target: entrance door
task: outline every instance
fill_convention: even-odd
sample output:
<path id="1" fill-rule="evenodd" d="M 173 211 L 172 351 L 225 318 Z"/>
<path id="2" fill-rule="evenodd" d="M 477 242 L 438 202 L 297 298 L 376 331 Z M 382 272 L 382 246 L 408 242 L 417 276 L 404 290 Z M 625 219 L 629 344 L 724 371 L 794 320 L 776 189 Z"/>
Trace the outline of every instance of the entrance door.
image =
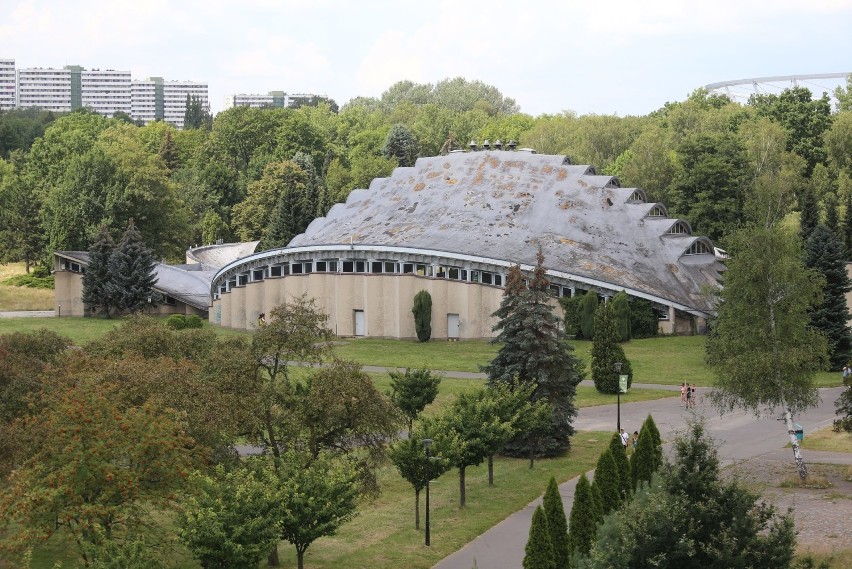
<path id="1" fill-rule="evenodd" d="M 354 310 L 354 323 L 355 327 L 354 334 L 356 336 L 365 336 L 365 316 L 363 310 Z"/>
<path id="2" fill-rule="evenodd" d="M 459 340 L 459 330 L 460 326 L 459 321 L 459 314 L 447 314 L 447 319 L 448 339 L 453 340 Z"/>

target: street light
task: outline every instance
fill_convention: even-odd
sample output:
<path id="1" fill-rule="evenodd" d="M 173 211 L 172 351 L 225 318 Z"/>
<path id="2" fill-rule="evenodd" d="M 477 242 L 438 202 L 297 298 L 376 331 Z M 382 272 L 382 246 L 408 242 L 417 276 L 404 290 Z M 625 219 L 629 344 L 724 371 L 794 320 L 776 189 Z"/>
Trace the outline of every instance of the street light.
<path id="1" fill-rule="evenodd" d="M 617 384 L 617 431 L 621 437 L 620 416 L 620 395 L 621 391 L 620 380 L 619 376 L 619 380 Z M 621 368 L 622 370 L 622 362 L 614 362 L 614 367 L 616 374 L 620 376 Z"/>
<path id="2" fill-rule="evenodd" d="M 430 450 L 433 440 L 428 438 L 422 440 L 426 456 L 426 464 L 425 469 L 426 479 L 425 518 L 425 545 L 430 547 Z"/>

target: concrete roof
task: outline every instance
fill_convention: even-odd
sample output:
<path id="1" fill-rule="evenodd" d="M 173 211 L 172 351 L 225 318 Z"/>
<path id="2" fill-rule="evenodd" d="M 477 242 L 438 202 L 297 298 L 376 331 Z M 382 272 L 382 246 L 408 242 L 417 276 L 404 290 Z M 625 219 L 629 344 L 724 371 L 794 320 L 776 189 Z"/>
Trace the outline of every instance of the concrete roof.
<path id="1" fill-rule="evenodd" d="M 204 270 L 213 270 L 214 272 L 231 262 L 252 254 L 255 250 L 260 241 L 250 241 L 252 242 L 231 243 L 207 245 L 189 249 L 186 254 L 187 262 L 191 264 L 195 263 L 203 265 Z"/>
<path id="2" fill-rule="evenodd" d="M 456 252 L 534 266 L 538 246 L 543 249 L 546 268 L 610 283 L 613 287 L 638 290 L 703 311 L 712 309 L 701 293 L 703 285 L 716 285 L 722 268 L 713 254 L 683 255 L 696 240 L 704 241 L 712 253 L 713 245 L 706 237 L 665 234 L 678 221 L 672 218 L 647 216 L 655 204 L 644 203 L 644 191 L 619 187 L 616 178 L 598 175 L 589 165 L 572 165 L 566 157 L 515 151 L 481 151 L 418 159 L 414 167 L 396 168 L 389 178 L 374 179 L 369 190 L 353 190 L 344 204 L 336 204 L 325 217 L 314 220 L 303 234 L 296 236 L 287 247 L 351 244 L 398 246 Z"/>

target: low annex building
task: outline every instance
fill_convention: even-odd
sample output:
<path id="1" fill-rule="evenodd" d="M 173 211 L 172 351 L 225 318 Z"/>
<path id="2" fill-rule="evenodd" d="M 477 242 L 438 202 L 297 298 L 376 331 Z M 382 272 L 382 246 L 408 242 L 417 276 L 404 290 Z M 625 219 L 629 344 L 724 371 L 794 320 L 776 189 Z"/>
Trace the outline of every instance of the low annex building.
<path id="1" fill-rule="evenodd" d="M 709 238 L 693 235 L 687 220 L 669 218 L 664 204 L 648 202 L 643 189 L 621 187 L 616 177 L 597 174 L 593 166 L 572 164 L 569 157 L 537 154 L 529 150 L 507 150 L 485 144 L 482 149 L 418 159 L 415 166 L 396 168 L 390 177 L 372 180 L 369 190 L 353 190 L 345 203 L 335 205 L 324 218 L 319 218 L 285 247 L 256 253 L 228 262 L 212 276 L 210 322 L 242 330 L 256 327 L 259 316 L 285 301 L 306 293 L 328 314 L 330 328 L 339 335 L 408 338 L 416 337 L 412 309 L 414 294 L 424 289 L 431 293 L 433 338 L 491 338 L 495 321 L 491 315 L 499 306 L 508 269 L 513 263 L 531 271 L 540 247 L 554 297 L 575 295 L 578 291 L 592 291 L 606 298 L 624 289 L 630 296 L 650 300 L 658 310 L 662 333 L 693 333 L 702 330 L 713 308 L 702 290 L 708 286 L 717 287 L 723 267 Z"/>

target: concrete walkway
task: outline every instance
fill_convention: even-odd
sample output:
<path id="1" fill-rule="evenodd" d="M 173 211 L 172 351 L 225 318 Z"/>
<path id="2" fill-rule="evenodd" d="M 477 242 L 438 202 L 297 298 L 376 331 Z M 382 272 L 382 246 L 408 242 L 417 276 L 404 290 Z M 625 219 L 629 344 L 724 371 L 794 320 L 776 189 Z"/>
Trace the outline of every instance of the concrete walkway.
<path id="1" fill-rule="evenodd" d="M 720 458 L 725 465 L 765 455 L 777 456 L 781 460 L 786 453 L 790 462 L 791 472 L 794 468 L 792 451 L 783 447 L 788 442 L 784 426 L 774 418 L 756 418 L 750 414 L 738 412 L 721 416 L 705 403 L 700 403 L 693 411 L 682 408 L 679 397 L 621 405 L 621 426 L 631 433 L 639 428 L 648 414 L 652 414 L 664 440 L 669 439 L 678 431 L 684 429 L 688 419 L 693 413 L 704 417 L 710 434 L 720 442 Z M 439 569 L 521 569 L 532 516 L 535 509 L 541 502 L 541 497 L 523 509 L 513 514 L 456 552 L 447 557 L 433 567 Z M 834 418 L 834 402 L 844 388 L 820 389 L 821 405 L 795 419 L 803 426 L 805 435 L 830 424 Z M 574 424 L 577 430 L 615 431 L 616 405 L 581 408 Z M 806 463 L 826 462 L 852 464 L 852 454 L 807 451 L 803 451 Z M 578 478 L 575 478 L 559 486 L 567 518 L 569 517 Z M 848 520 L 846 529 L 838 527 L 837 531 L 852 532 L 852 520 Z M 699 402 L 707 390 L 699 388 Z M 433 530 L 433 539 L 440 539 L 440 533 Z M 666 388 L 671 386 L 648 386 Z"/>
<path id="2" fill-rule="evenodd" d="M 0 318 L 13 318 L 36 317 L 52 317 L 56 316 L 56 313 L 53 309 L 48 311 L 0 311 Z"/>

